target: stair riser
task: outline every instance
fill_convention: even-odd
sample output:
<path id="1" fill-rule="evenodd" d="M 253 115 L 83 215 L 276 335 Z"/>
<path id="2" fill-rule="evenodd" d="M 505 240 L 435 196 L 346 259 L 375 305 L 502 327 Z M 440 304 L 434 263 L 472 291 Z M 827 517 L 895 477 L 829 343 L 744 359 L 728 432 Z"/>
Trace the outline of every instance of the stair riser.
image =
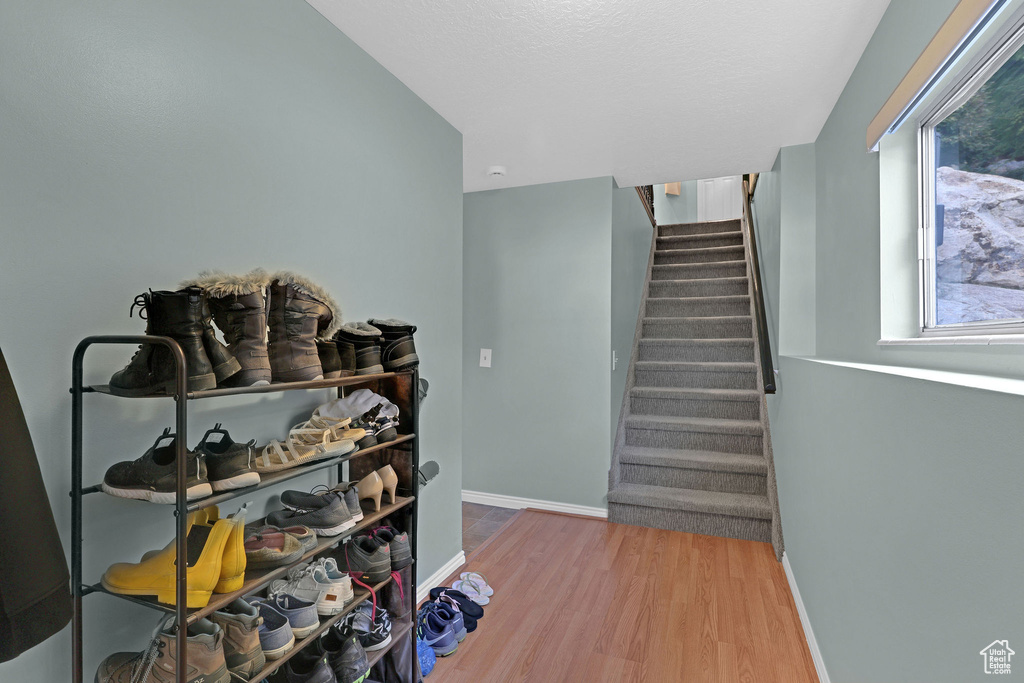
<path id="1" fill-rule="evenodd" d="M 683 264 L 706 263 L 728 261 L 741 261 L 745 258 L 741 247 L 724 251 L 718 250 L 712 251 L 690 250 L 655 251 L 654 260 L 655 265 L 670 264 Z"/>
<path id="2" fill-rule="evenodd" d="M 680 399 L 632 397 L 630 401 L 631 414 L 641 415 L 730 419 L 755 420 L 760 419 L 759 404 L 755 401 Z"/>
<path id="3" fill-rule="evenodd" d="M 761 435 L 730 434 L 653 429 L 642 429 L 626 427 L 626 446 L 714 451 L 725 453 L 738 453 L 756 455 L 763 453 Z"/>
<path id="4" fill-rule="evenodd" d="M 756 376 L 753 372 L 731 372 L 702 370 L 684 371 L 641 370 L 637 369 L 635 373 L 635 386 L 692 388 L 731 389 L 757 389 Z"/>
<path id="5" fill-rule="evenodd" d="M 739 281 L 719 281 L 715 280 L 686 282 L 658 281 L 652 281 L 649 287 L 649 297 L 653 298 L 662 297 L 697 297 L 720 296 L 735 296 L 748 294 L 748 284 L 745 278 Z"/>
<path id="6" fill-rule="evenodd" d="M 702 223 L 696 223 L 675 225 L 659 226 L 658 231 L 659 236 L 664 237 L 703 234 L 733 232 L 740 233 L 740 221 Z"/>
<path id="7" fill-rule="evenodd" d="M 652 280 L 680 280 L 746 277 L 746 265 L 743 260 L 723 264 L 671 265 L 663 267 L 652 268 Z"/>
<path id="8" fill-rule="evenodd" d="M 629 463 L 621 463 L 622 482 L 685 489 L 696 489 L 720 492 L 742 493 L 766 495 L 766 477 L 762 475 L 657 466 Z"/>
<path id="9" fill-rule="evenodd" d="M 649 339 L 653 338 L 668 339 L 713 339 L 746 338 L 752 337 L 752 325 L 750 320 L 736 321 L 728 321 L 702 320 L 698 322 L 672 322 L 648 321 L 643 324 L 642 336 Z"/>
<path id="10" fill-rule="evenodd" d="M 608 503 L 609 522 L 699 534 L 763 542 L 771 542 L 771 522 L 767 520 L 716 514 L 647 507 L 614 503 Z"/>
<path id="11" fill-rule="evenodd" d="M 745 299 L 737 301 L 719 301 L 700 299 L 689 300 L 683 299 L 669 299 L 665 300 L 648 299 L 646 310 L 647 317 L 703 317 L 726 316 L 751 316 L 751 310 L 749 300 Z"/>
<path id="12" fill-rule="evenodd" d="M 641 342 L 639 349 L 639 361 L 693 362 L 754 362 L 754 350 L 753 345 L 745 346 L 720 344 L 712 345 L 695 345 L 682 343 L 676 344 L 646 344 Z"/>
<path id="13" fill-rule="evenodd" d="M 743 241 L 741 232 L 737 232 L 721 235 L 710 235 L 704 238 L 682 237 L 662 237 L 657 240 L 657 250 L 670 249 L 679 249 L 702 248 L 730 246 L 735 246 L 742 245 Z"/>

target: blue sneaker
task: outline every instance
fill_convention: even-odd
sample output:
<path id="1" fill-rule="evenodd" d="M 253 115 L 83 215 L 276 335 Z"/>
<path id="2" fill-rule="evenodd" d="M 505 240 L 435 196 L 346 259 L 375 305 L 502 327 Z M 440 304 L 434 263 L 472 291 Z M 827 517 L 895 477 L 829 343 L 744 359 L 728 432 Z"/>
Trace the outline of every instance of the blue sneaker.
<path id="1" fill-rule="evenodd" d="M 421 675 L 424 677 L 428 676 L 433 670 L 436 663 L 436 655 L 433 649 L 424 642 L 421 638 L 417 637 L 416 642 L 417 650 L 417 654 L 420 666 Z"/>
<path id="2" fill-rule="evenodd" d="M 297 639 L 306 637 L 318 628 L 320 623 L 315 602 L 307 601 L 286 593 L 279 593 L 265 599 L 254 599 L 251 603 L 266 602 L 287 618 L 293 634 Z"/>
<path id="3" fill-rule="evenodd" d="M 446 596 L 442 596 L 435 601 L 424 606 L 436 611 L 443 619 L 451 623 L 457 641 L 461 643 L 467 637 L 467 629 L 463 615 L 456 602 L 448 597 L 446 601 Z"/>
<path id="4" fill-rule="evenodd" d="M 295 637 L 292 632 L 288 618 L 271 605 L 266 602 L 256 599 L 249 602 L 259 610 L 263 622 L 259 627 L 259 638 L 265 657 L 269 660 L 278 659 L 293 648 L 295 643 Z"/>
<path id="5" fill-rule="evenodd" d="M 430 608 L 428 603 L 418 614 L 418 635 L 426 644 L 432 648 L 436 656 L 447 656 L 457 651 L 458 643 L 454 630 L 450 621 L 445 620 L 436 610 Z"/>

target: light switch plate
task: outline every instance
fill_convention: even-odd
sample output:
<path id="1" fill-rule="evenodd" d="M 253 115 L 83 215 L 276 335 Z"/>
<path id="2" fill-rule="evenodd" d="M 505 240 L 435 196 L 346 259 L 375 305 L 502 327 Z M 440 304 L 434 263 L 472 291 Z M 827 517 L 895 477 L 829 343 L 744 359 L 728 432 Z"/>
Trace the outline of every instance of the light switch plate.
<path id="1" fill-rule="evenodd" d="M 480 353 L 480 367 L 491 367 L 491 363 L 492 349 L 485 349 L 481 348 Z"/>

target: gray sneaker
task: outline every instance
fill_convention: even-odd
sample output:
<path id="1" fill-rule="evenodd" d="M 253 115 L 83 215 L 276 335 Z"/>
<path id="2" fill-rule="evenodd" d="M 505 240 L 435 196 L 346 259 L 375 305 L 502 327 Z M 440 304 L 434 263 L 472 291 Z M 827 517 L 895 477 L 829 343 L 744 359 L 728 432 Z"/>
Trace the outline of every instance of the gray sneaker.
<path id="1" fill-rule="evenodd" d="M 288 618 L 282 614 L 272 605 L 257 598 L 250 598 L 248 602 L 258 609 L 263 620 L 259 627 L 259 634 L 261 646 L 266 659 L 272 660 L 281 658 L 286 653 L 294 647 L 295 639 Z"/>
<path id="2" fill-rule="evenodd" d="M 379 583 L 385 580 L 390 576 L 391 568 L 391 561 L 389 548 L 368 536 L 358 536 L 347 541 L 339 552 L 338 562 L 352 578 L 371 585 Z"/>
<path id="3" fill-rule="evenodd" d="M 306 511 L 294 510 L 283 510 L 270 513 L 266 518 L 267 524 L 284 528 L 291 526 L 302 525 L 310 528 L 319 536 L 334 536 L 354 527 L 356 522 L 353 520 L 343 496 L 335 492 L 327 492 L 323 497 L 329 500 L 328 504 L 316 509 Z"/>
<path id="4" fill-rule="evenodd" d="M 282 492 L 281 501 L 286 509 L 296 511 L 309 511 L 323 508 L 332 502 L 332 497 L 327 495 L 328 493 L 343 494 L 345 502 L 354 521 L 361 521 L 363 516 L 354 482 L 342 482 L 330 490 L 324 485 L 319 485 L 315 487 L 308 493 L 293 490 Z"/>
<path id="5" fill-rule="evenodd" d="M 372 530 L 369 535 L 380 544 L 386 544 L 389 548 L 392 571 L 397 571 L 411 565 L 412 561 L 411 549 L 408 532 L 400 532 L 391 526 L 381 526 Z"/>

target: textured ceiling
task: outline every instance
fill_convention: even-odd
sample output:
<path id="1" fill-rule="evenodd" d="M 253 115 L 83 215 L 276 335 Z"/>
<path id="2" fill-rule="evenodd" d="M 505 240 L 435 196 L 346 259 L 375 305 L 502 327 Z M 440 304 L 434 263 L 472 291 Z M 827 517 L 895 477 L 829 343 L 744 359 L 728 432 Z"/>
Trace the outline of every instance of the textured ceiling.
<path id="1" fill-rule="evenodd" d="M 622 186 L 714 177 L 770 169 L 779 147 L 814 141 L 890 0 L 519 0 L 463 0 L 455 3 L 432 0 L 307 0 L 313 6 L 458 129 L 464 135 L 464 189 L 468 191 L 610 175 Z M 504 178 L 487 178 L 486 169 L 494 164 L 508 167 Z"/>

